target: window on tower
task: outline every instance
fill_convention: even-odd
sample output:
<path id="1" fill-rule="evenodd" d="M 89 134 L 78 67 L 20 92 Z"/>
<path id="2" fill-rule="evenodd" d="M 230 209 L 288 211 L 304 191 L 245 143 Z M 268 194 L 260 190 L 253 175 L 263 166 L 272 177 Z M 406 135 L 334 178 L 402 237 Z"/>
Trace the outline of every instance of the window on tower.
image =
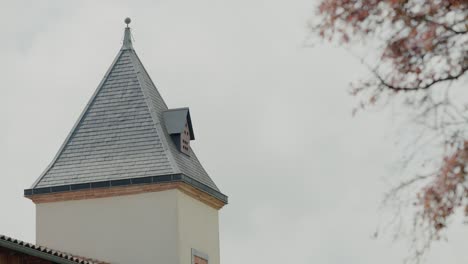
<path id="1" fill-rule="evenodd" d="M 208 259 L 209 261 L 208 255 L 204 253 L 194 249 L 192 249 L 192 264 L 207 264 L 209 263 Z"/>

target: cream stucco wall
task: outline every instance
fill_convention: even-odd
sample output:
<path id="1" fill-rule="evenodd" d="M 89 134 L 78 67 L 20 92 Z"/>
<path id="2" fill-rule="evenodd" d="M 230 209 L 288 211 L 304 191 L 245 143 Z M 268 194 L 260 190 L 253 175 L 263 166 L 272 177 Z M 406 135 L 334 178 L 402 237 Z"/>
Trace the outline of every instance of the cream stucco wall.
<path id="1" fill-rule="evenodd" d="M 191 249 L 193 248 L 208 255 L 210 264 L 219 264 L 219 250 L 218 211 L 177 190 L 164 191 L 105 198 L 36 204 L 36 243 L 67 252 L 82 256 L 94 258 L 116 264 L 127 264 L 131 263 L 148 264 L 162 263 L 167 264 L 191 264 Z"/>
<path id="2" fill-rule="evenodd" d="M 178 192 L 178 201 L 179 241 L 179 248 L 181 264 L 191 264 L 191 250 L 194 249 L 209 256 L 209 264 L 220 264 L 219 233 L 218 212 L 219 211 L 181 192 Z"/>

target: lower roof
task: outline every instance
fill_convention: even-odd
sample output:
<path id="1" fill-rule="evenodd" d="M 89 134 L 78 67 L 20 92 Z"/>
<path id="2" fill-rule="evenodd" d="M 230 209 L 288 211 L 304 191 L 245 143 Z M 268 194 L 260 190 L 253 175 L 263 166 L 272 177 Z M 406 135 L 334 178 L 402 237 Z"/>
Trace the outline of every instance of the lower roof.
<path id="1" fill-rule="evenodd" d="M 84 264 L 109 264 L 109 263 L 77 256 L 41 246 L 25 242 L 20 240 L 5 236 L 0 234 L 0 246 L 8 249 L 28 255 L 60 264 L 77 264 L 75 263 Z"/>

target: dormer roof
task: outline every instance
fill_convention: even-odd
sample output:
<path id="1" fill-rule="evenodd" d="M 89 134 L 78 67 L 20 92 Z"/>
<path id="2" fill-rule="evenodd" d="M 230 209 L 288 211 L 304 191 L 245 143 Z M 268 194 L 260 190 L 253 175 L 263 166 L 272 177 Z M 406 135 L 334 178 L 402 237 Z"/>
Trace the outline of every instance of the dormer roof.
<path id="1" fill-rule="evenodd" d="M 207 173 L 191 148 L 189 149 L 190 155 L 185 155 L 178 150 L 170 136 L 172 132 L 180 130 L 179 121 L 184 115 L 190 124 L 191 139 L 195 139 L 188 108 L 175 109 L 169 110 L 161 95 L 134 50 L 131 37 L 131 31 L 128 26 L 125 30 L 123 44 L 116 57 L 70 133 L 49 166 L 29 189 L 25 190 L 25 196 L 39 194 L 84 189 L 102 186 L 109 186 L 138 183 L 143 179 L 151 179 L 150 182 L 156 182 L 161 179 L 169 181 L 183 181 L 226 203 L 227 199 Z"/>
<path id="2" fill-rule="evenodd" d="M 190 140 L 195 140 L 194 132 L 193 129 L 190 115 L 189 108 L 185 107 L 185 108 L 170 109 L 163 112 L 163 117 L 167 130 L 170 135 L 183 133 L 186 124 L 188 124 L 189 131 L 190 135 Z"/>

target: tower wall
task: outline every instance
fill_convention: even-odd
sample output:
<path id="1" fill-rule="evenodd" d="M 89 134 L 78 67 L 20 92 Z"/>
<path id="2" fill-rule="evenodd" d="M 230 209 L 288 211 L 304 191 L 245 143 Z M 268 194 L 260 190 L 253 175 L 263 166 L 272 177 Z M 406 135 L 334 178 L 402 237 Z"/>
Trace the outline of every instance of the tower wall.
<path id="1" fill-rule="evenodd" d="M 215 209 L 181 192 L 178 192 L 178 202 L 179 240 L 180 264 L 192 264 L 192 250 L 195 250 L 203 256 L 207 256 L 210 264 L 220 264 L 219 233 L 218 210 Z"/>
<path id="2" fill-rule="evenodd" d="M 164 263 L 171 264 L 191 264 L 193 250 L 209 257 L 209 264 L 219 264 L 219 250 L 218 211 L 211 207 L 175 189 L 170 190 L 104 198 L 44 203 L 36 204 L 36 243 L 42 245 L 73 254 L 97 259 L 115 264 L 139 263 L 144 264 Z"/>
<path id="3" fill-rule="evenodd" d="M 177 196 L 177 190 L 166 190 L 168 191 L 146 193 L 133 195 L 94 199 L 36 204 L 36 243 L 40 245 L 46 245 L 51 248 L 74 254 L 117 264 L 139 263 L 143 264 L 166 263 L 179 263 L 179 258 L 177 250 Z"/>

